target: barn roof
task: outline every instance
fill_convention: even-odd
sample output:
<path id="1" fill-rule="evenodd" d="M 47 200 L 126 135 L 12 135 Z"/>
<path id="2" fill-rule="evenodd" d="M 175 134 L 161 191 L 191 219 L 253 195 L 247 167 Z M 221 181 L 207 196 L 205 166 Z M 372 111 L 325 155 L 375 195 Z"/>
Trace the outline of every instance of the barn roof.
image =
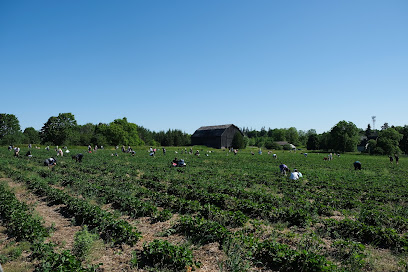
<path id="1" fill-rule="evenodd" d="M 226 129 L 232 126 L 236 127 L 240 132 L 239 128 L 232 124 L 227 124 L 225 125 L 207 126 L 203 126 L 196 130 L 192 136 L 193 137 L 217 137 L 222 135 Z"/>

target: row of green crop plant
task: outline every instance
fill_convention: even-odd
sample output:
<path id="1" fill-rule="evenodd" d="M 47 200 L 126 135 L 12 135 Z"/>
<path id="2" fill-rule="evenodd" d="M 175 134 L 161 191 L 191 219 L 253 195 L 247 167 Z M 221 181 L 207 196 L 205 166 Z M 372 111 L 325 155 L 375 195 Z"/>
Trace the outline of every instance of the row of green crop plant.
<path id="1" fill-rule="evenodd" d="M 90 272 L 97 271 L 97 266 L 92 266 L 85 268 L 82 267 L 82 263 L 68 250 L 64 250 L 63 252 L 56 252 L 52 243 L 44 243 L 45 238 L 50 235 L 50 230 L 44 227 L 41 219 L 33 215 L 31 211 L 25 203 L 19 201 L 15 196 L 14 192 L 8 189 L 5 183 L 0 183 L 0 217 L 4 226 L 6 227 L 7 232 L 11 237 L 15 237 L 17 241 L 27 241 L 31 243 L 32 254 L 32 258 L 40 260 L 34 271 L 73 271 Z"/>
<path id="2" fill-rule="evenodd" d="M 254 236 L 237 232 L 232 232 L 216 222 L 195 217 L 187 216 L 183 216 L 175 227 L 178 232 L 182 233 L 191 239 L 194 243 L 203 244 L 214 242 L 218 242 L 228 252 L 228 247 L 232 244 L 240 244 L 241 258 L 247 259 L 241 262 L 249 261 L 254 265 L 280 271 L 295 271 L 300 269 L 300 271 L 339 271 L 341 270 L 324 256 L 315 252 L 302 249 L 292 249 L 287 245 L 271 240 L 260 240 Z"/>
<path id="3" fill-rule="evenodd" d="M 71 196 L 59 189 L 51 187 L 42 178 L 33 176 L 31 173 L 17 172 L 10 168 L 5 168 L 3 164 L 0 169 L 6 173 L 10 177 L 17 181 L 20 181 L 26 183 L 29 189 L 40 196 L 46 196 L 48 201 L 53 204 L 64 204 L 65 206 L 63 210 L 68 214 L 73 217 L 77 223 L 81 225 L 85 224 L 89 226 L 90 229 L 96 229 L 104 240 L 119 244 L 124 243 L 131 245 L 135 244 L 141 236 L 130 224 L 123 220 L 118 220 L 110 213 L 101 209 L 99 206 L 93 205 L 82 199 Z"/>

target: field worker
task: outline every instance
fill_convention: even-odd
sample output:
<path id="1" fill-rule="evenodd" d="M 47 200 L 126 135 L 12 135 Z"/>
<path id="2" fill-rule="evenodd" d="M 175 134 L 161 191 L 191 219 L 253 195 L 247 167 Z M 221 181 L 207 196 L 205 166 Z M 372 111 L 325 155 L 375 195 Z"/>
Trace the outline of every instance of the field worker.
<path id="1" fill-rule="evenodd" d="M 279 165 L 280 171 L 281 173 L 286 176 L 287 171 L 289 171 L 289 169 L 285 164 L 281 164 Z"/>
<path id="2" fill-rule="evenodd" d="M 304 156 L 307 157 L 308 155 L 308 153 L 304 153 Z"/>
<path id="3" fill-rule="evenodd" d="M 135 155 L 136 152 L 133 150 L 130 151 L 130 152 L 132 156 L 136 156 Z"/>
<path id="4" fill-rule="evenodd" d="M 172 162 L 172 166 L 174 166 L 174 167 L 178 165 L 178 160 L 176 156 L 175 158 Z"/>
<path id="5" fill-rule="evenodd" d="M 296 169 L 295 168 L 291 174 L 290 172 L 290 175 L 289 179 L 293 180 L 297 180 L 303 175 Z"/>
<path id="6" fill-rule="evenodd" d="M 393 163 L 393 156 L 389 156 L 390 163 Z"/>
<path id="7" fill-rule="evenodd" d="M 258 152 L 259 155 L 262 155 L 262 152 L 261 147 Z"/>
<path id="8" fill-rule="evenodd" d="M 82 162 L 83 155 L 84 154 L 80 153 L 74 156 L 71 157 L 73 158 L 71 159 L 76 160 L 76 162 Z"/>
<path id="9" fill-rule="evenodd" d="M 57 162 L 55 158 L 51 157 L 52 158 L 49 158 L 44 161 L 44 166 L 52 167 L 56 165 L 56 161 Z"/>
<path id="10" fill-rule="evenodd" d="M 289 179 L 293 180 L 297 180 L 303 176 L 297 169 L 294 169 L 293 173 L 292 171 L 290 176 Z"/>
<path id="11" fill-rule="evenodd" d="M 399 157 L 396 153 L 394 156 L 395 156 L 396 164 L 400 163 L 399 162 Z"/>
<path id="12" fill-rule="evenodd" d="M 197 150 L 194 155 L 199 156 L 200 155 L 199 150 Z"/>
<path id="13" fill-rule="evenodd" d="M 166 149 L 165 148 L 161 149 L 163 150 L 163 155 L 167 154 L 166 153 Z"/>
<path id="14" fill-rule="evenodd" d="M 92 148 L 90 144 L 88 146 L 88 153 L 91 153 L 92 152 Z"/>
<path id="15" fill-rule="evenodd" d="M 14 156 L 17 157 L 19 156 L 20 148 L 19 147 L 15 147 L 14 150 Z"/>
<path id="16" fill-rule="evenodd" d="M 28 151 L 26 154 L 26 155 L 28 158 L 32 158 L 32 154 L 31 151 Z"/>
<path id="17" fill-rule="evenodd" d="M 186 165 L 186 164 L 184 160 L 185 159 L 181 159 L 178 161 L 178 165 L 176 166 L 181 167 L 185 167 Z"/>
<path id="18" fill-rule="evenodd" d="M 359 161 L 355 161 L 353 165 L 354 165 L 355 170 L 358 170 L 356 169 L 361 170 L 361 163 Z"/>
<path id="19" fill-rule="evenodd" d="M 60 147 L 57 151 L 57 156 L 59 156 L 63 157 L 63 152 L 61 148 Z"/>
<path id="20" fill-rule="evenodd" d="M 277 154 L 273 154 L 273 158 L 276 159 L 277 159 Z"/>

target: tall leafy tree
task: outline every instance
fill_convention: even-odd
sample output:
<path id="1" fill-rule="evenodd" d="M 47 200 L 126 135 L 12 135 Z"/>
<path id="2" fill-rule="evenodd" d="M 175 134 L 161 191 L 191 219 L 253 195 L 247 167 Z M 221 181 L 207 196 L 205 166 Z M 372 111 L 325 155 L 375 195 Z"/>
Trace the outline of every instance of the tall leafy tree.
<path id="1" fill-rule="evenodd" d="M 401 151 L 399 147 L 399 142 L 403 139 L 403 135 L 393 128 L 387 128 L 389 129 L 384 129 L 379 132 L 379 135 L 377 141 L 377 147 L 381 148 L 383 150 L 384 154 L 392 155 L 396 153 L 400 153 Z"/>
<path id="2" fill-rule="evenodd" d="M 14 144 L 21 143 L 22 139 L 22 133 L 20 127 L 19 121 L 15 115 L 11 114 L 2 113 L 1 115 L 0 113 L 0 140 L 1 144 Z"/>
<path id="3" fill-rule="evenodd" d="M 237 132 L 236 132 L 233 138 L 232 143 L 232 147 L 238 149 L 246 148 L 245 147 L 245 143 L 244 138 L 241 133 Z"/>
<path id="4" fill-rule="evenodd" d="M 335 150 L 344 152 L 349 151 L 355 151 L 358 143 L 360 139 L 359 134 L 359 130 L 353 122 L 340 121 L 331 129 L 330 133 L 332 148 Z"/>
<path id="5" fill-rule="evenodd" d="M 404 127 L 400 127 L 400 126 L 395 128 L 399 133 L 403 135 L 402 139 L 400 140 L 399 147 L 403 153 L 408 154 L 408 127 L 406 124 Z"/>
<path id="6" fill-rule="evenodd" d="M 299 136 L 297 129 L 294 127 L 290 127 L 290 128 L 286 130 L 286 138 L 288 142 L 295 145 L 298 144 Z"/>
<path id="7" fill-rule="evenodd" d="M 40 136 L 43 143 L 47 143 L 48 142 L 52 143 L 56 145 L 69 144 L 78 141 L 78 139 L 74 139 L 78 136 L 76 128 L 77 128 L 77 123 L 73 114 L 69 113 L 60 113 L 57 117 L 53 116 L 49 118 L 42 128 L 40 132 Z"/>
<path id="8" fill-rule="evenodd" d="M 371 126 L 369 123 L 365 131 L 365 136 L 369 137 L 370 135 L 371 137 L 372 131 Z"/>
<path id="9" fill-rule="evenodd" d="M 308 138 L 307 143 L 306 145 L 308 150 L 318 150 L 320 145 L 319 142 L 319 138 L 317 134 L 310 134 Z"/>
<path id="10" fill-rule="evenodd" d="M 31 144 L 32 143 L 40 143 L 40 137 L 39 132 L 32 127 L 28 127 L 24 130 L 23 134 L 25 137 L 26 142 Z"/>

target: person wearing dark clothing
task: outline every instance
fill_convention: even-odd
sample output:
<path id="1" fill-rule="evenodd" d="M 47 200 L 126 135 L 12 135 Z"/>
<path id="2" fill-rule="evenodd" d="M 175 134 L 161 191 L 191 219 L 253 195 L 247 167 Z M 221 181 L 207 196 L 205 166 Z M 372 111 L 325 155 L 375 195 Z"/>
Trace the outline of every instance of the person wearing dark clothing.
<path id="1" fill-rule="evenodd" d="M 46 166 L 50 167 L 55 166 L 57 161 L 56 160 L 56 159 L 52 157 L 47 159 L 44 161 L 44 166 Z"/>
<path id="2" fill-rule="evenodd" d="M 286 176 L 286 174 L 289 170 L 289 169 L 285 164 L 281 164 L 279 165 L 280 171 L 281 173 Z"/>
<path id="3" fill-rule="evenodd" d="M 390 163 L 393 163 L 393 156 L 389 156 Z"/>
<path id="4" fill-rule="evenodd" d="M 399 162 L 399 156 L 396 154 L 394 155 L 395 157 L 396 164 L 400 163 Z"/>
<path id="5" fill-rule="evenodd" d="M 73 158 L 71 159 L 76 160 L 76 162 L 82 162 L 83 155 L 84 154 L 80 153 L 74 156 L 71 157 Z"/>
<path id="6" fill-rule="evenodd" d="M 359 161 L 355 161 L 353 165 L 354 165 L 355 170 L 361 170 L 361 163 Z"/>

